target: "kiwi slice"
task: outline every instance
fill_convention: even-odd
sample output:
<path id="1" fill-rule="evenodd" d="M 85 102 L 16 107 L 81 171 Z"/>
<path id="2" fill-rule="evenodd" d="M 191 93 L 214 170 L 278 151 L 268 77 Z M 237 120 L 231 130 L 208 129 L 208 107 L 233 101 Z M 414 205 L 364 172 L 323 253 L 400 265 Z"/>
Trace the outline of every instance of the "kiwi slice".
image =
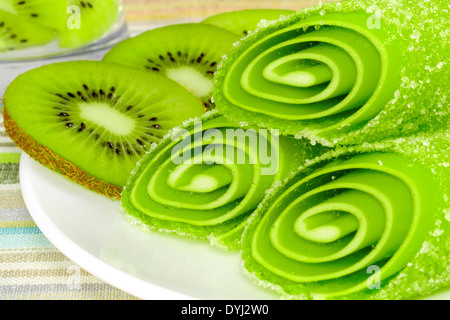
<path id="1" fill-rule="evenodd" d="M 32 46 L 42 45 L 51 42 L 55 37 L 55 30 L 34 23 L 25 18 L 11 14 L 5 11 L 0 10 L 0 52 L 8 51 L 26 48 Z"/>
<path id="2" fill-rule="evenodd" d="M 99 39 L 107 33 L 113 26 L 118 21 L 121 9 L 120 0 L 19 0 L 0 0 L 0 9 L 30 20 L 38 24 L 52 28 L 58 31 L 58 39 L 60 47 L 67 48 L 78 48 L 89 44 Z"/>
<path id="3" fill-rule="evenodd" d="M 222 57 L 232 50 L 234 44 L 239 38 L 234 34 L 218 27 L 193 23 L 171 25 L 150 30 L 120 43 L 110 50 L 105 56 L 103 60 L 137 67 L 166 76 L 183 86 L 199 99 L 204 104 L 206 111 L 215 107 L 211 99 L 212 95 L 214 74 Z"/>
<path id="4" fill-rule="evenodd" d="M 209 17 L 202 21 L 203 23 L 220 27 L 241 36 L 246 35 L 257 28 L 261 20 L 278 20 L 282 15 L 287 16 L 295 12 L 294 10 L 274 9 L 247 9 L 245 10 L 240 10 L 221 13 Z"/>
<path id="5" fill-rule="evenodd" d="M 67 9 L 65 9 L 68 13 L 66 26 L 59 34 L 59 43 L 61 47 L 72 48 L 78 48 L 89 44 L 105 35 L 113 26 L 118 20 L 120 13 L 120 1 L 118 0 L 68 0 Z"/>
<path id="6" fill-rule="evenodd" d="M 4 10 L 22 17 L 28 18 L 34 22 L 45 26 L 60 30 L 64 28 L 66 22 L 67 0 L 0 0 L 0 9 Z"/>
<path id="7" fill-rule="evenodd" d="M 66 176 L 83 186 L 114 199 L 118 199 L 131 171 L 146 152 L 175 126 L 180 125 L 186 120 L 200 116 L 204 113 L 203 107 L 196 98 L 177 84 L 163 76 L 126 66 L 96 61 L 73 61 L 47 65 L 31 70 L 17 77 L 6 90 L 4 98 L 4 122 L 7 133 L 22 150 L 44 165 Z"/>

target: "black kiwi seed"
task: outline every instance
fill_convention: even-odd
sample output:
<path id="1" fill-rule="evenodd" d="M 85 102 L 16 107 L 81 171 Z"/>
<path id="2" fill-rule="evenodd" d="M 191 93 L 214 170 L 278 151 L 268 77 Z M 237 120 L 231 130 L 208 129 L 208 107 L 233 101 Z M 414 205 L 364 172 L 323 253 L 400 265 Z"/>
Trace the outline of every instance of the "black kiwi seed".
<path id="1" fill-rule="evenodd" d="M 20 42 L 22 43 L 26 43 L 29 41 L 26 39 L 21 39 Z"/>
<path id="2" fill-rule="evenodd" d="M 93 8 L 93 5 L 89 2 L 87 3 L 90 8 Z"/>
<path id="3" fill-rule="evenodd" d="M 150 69 L 154 70 L 152 71 L 160 71 L 158 68 L 154 67 Z"/>
<path id="4" fill-rule="evenodd" d="M 36 18 L 40 15 L 37 15 L 39 14 L 33 13 L 32 12 L 31 17 Z"/>
<path id="5" fill-rule="evenodd" d="M 4 22 L 0 22 L 0 27 L 3 27 L 4 26 Z"/>
<path id="6" fill-rule="evenodd" d="M 174 60 L 173 56 L 171 52 L 167 52 L 167 54 L 172 62 L 175 62 L 175 58 Z"/>
<path id="7" fill-rule="evenodd" d="M 164 61 L 164 57 L 161 55 L 159 55 L 160 60 L 163 61 Z"/>
<path id="8" fill-rule="evenodd" d="M 142 147 L 144 144 L 140 139 L 136 139 L 137 143 L 141 145 Z"/>
<path id="9" fill-rule="evenodd" d="M 83 8 L 87 7 L 86 6 L 86 5 L 82 0 L 80 3 Z"/>
<path id="10" fill-rule="evenodd" d="M 20 1 L 16 4 L 21 5 L 22 5 L 26 3 L 26 1 Z"/>
<path id="11" fill-rule="evenodd" d="M 108 141 L 107 144 L 109 148 L 114 149 L 114 147 L 112 143 Z"/>
<path id="12" fill-rule="evenodd" d="M 100 89 L 99 92 L 101 95 L 104 95 L 105 93 L 103 89 Z"/>
<path id="13" fill-rule="evenodd" d="M 81 123 L 80 125 L 80 129 L 79 127 L 78 132 L 81 132 L 85 130 L 85 128 L 86 128 L 84 123 Z"/>
<path id="14" fill-rule="evenodd" d="M 117 147 L 115 151 L 117 155 L 118 153 L 120 156 L 121 152 Z"/>
<path id="15" fill-rule="evenodd" d="M 111 87 L 110 90 L 111 92 L 115 92 L 115 87 Z"/>
<path id="16" fill-rule="evenodd" d="M 68 128 L 72 127 L 73 125 L 73 123 L 67 123 L 66 126 Z"/>
<path id="17" fill-rule="evenodd" d="M 160 125 L 156 124 L 152 126 L 154 127 L 153 128 L 159 129 L 162 127 Z"/>
<path id="18" fill-rule="evenodd" d="M 197 63 L 200 63 L 205 55 L 205 53 L 201 53 L 201 54 L 197 59 Z"/>
<path id="19" fill-rule="evenodd" d="M 98 97 L 98 94 L 94 91 L 93 90 L 92 95 L 95 99 L 96 98 Z"/>
<path id="20" fill-rule="evenodd" d="M 139 117 L 137 118 L 143 118 L 145 116 L 141 114 L 137 116 Z"/>
<path id="21" fill-rule="evenodd" d="M 126 110 L 128 111 L 132 109 L 133 107 L 131 105 L 127 107 Z"/>
<path id="22" fill-rule="evenodd" d="M 159 120 L 155 117 L 151 118 L 150 117 L 149 121 L 155 121 Z"/>
<path id="23" fill-rule="evenodd" d="M 129 149 L 126 150 L 127 154 L 132 155 L 133 154 L 131 150 Z"/>
<path id="24" fill-rule="evenodd" d="M 111 94 L 110 92 L 107 96 L 108 99 L 111 99 L 113 96 L 112 92 Z"/>
<path id="25" fill-rule="evenodd" d="M 61 117 L 66 117 L 70 115 L 64 112 L 62 112 L 57 115 Z"/>
<path id="26" fill-rule="evenodd" d="M 85 84 L 83 84 L 83 88 L 86 90 L 89 90 L 89 87 Z"/>
<path id="27" fill-rule="evenodd" d="M 67 93 L 68 96 L 72 98 L 75 98 L 75 95 L 69 92 L 70 93 Z"/>

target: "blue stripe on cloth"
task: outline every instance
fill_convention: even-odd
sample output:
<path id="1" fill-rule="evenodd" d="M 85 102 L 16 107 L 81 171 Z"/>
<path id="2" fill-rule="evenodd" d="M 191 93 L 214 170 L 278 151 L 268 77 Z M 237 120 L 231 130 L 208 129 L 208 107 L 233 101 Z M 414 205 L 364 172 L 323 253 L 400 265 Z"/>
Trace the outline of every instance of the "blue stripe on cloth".
<path id="1" fill-rule="evenodd" d="M 21 227 L 13 227 L 11 228 L 1 228 L 0 231 L 0 235 L 20 234 L 37 234 L 42 233 L 38 228 L 32 227 L 25 228 Z"/>
<path id="2" fill-rule="evenodd" d="M 34 248 L 45 248 L 54 247 L 51 243 L 42 233 L 38 228 L 33 227 L 31 228 L 6 228 L 0 229 L 0 237 L 1 235 L 0 247 L 1 249 Z"/>

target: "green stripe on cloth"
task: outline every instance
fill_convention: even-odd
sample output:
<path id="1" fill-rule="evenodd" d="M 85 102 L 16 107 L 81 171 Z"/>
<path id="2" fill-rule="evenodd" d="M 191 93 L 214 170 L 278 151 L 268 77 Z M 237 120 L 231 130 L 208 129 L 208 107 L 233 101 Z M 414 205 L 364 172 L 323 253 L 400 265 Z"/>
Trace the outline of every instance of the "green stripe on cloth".
<path id="1" fill-rule="evenodd" d="M 20 159 L 20 153 L 0 153 L 0 164 L 6 164 L 15 163 L 19 163 Z"/>

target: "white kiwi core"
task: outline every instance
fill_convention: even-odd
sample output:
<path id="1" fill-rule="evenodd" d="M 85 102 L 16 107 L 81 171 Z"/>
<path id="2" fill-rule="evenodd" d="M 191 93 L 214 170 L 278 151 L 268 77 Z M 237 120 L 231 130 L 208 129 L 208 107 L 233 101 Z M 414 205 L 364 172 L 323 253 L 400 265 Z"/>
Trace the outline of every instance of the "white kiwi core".
<path id="1" fill-rule="evenodd" d="M 195 96 L 199 98 L 204 97 L 211 95 L 213 88 L 213 83 L 211 79 L 204 75 L 198 70 L 192 67 L 188 66 L 181 66 L 177 68 L 171 68 L 167 69 L 167 76 L 184 87 L 188 90 Z"/>
<path id="2" fill-rule="evenodd" d="M 109 104 L 105 103 L 79 103 L 80 113 L 80 117 L 86 120 L 94 123 L 117 135 L 127 135 L 131 133 L 134 129 L 136 125 L 135 120 L 127 116 L 119 111 L 112 108 Z"/>

